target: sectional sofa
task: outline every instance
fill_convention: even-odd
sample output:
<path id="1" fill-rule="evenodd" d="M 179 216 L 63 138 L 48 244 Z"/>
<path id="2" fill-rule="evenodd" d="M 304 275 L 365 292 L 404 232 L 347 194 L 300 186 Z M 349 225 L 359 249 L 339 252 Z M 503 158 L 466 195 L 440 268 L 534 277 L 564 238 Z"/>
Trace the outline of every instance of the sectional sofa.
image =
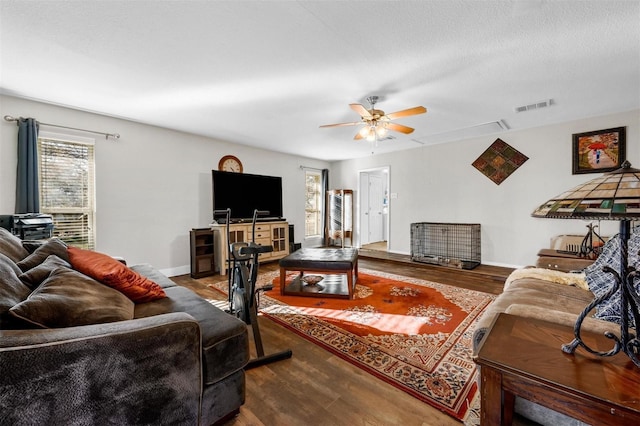
<path id="1" fill-rule="evenodd" d="M 245 377 L 243 369 L 249 358 L 247 327 L 243 322 L 219 309 L 189 290 L 176 284 L 149 265 L 128 266 L 106 255 L 68 247 L 57 239 L 30 245 L 0 227 L 0 411 L 2 424 L 23 425 L 31 424 L 207 425 L 219 422 L 237 413 L 245 398 Z"/>

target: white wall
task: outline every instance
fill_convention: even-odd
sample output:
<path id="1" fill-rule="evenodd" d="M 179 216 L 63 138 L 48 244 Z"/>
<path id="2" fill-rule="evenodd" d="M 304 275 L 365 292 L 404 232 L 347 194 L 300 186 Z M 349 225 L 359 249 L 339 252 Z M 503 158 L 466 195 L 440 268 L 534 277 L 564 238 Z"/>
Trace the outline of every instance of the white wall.
<path id="1" fill-rule="evenodd" d="M 41 122 L 121 134 L 121 138 L 115 141 L 96 135 L 96 173 L 97 225 L 96 250 L 126 258 L 130 264 L 145 262 L 152 264 L 170 275 L 183 274 L 189 272 L 189 229 L 196 227 L 205 227 L 212 221 L 211 170 L 216 168 L 222 155 L 232 154 L 240 158 L 247 173 L 281 176 L 283 181 L 284 216 L 295 226 L 296 242 L 304 240 L 304 172 L 300 169 L 300 165 L 327 169 L 327 162 L 263 150 L 124 120 L 6 96 L 0 96 L 0 116 L 9 115 L 35 118 Z M 2 120 L 0 126 L 0 214 L 13 214 L 15 202 L 16 156 L 17 125 Z"/>
<path id="2" fill-rule="evenodd" d="M 358 189 L 358 171 L 390 166 L 390 193 L 397 193 L 397 199 L 390 199 L 389 250 L 399 253 L 410 253 L 409 231 L 411 223 L 424 221 L 482 223 L 482 263 L 515 266 L 532 264 L 540 248 L 547 247 L 552 236 L 565 233 L 585 234 L 587 222 L 531 218 L 530 214 L 542 202 L 597 175 L 571 175 L 571 134 L 619 126 L 627 126 L 627 158 L 640 169 L 640 110 L 497 135 L 332 163 L 330 177 L 331 188 Z M 304 217 L 304 174 L 299 165 L 325 169 L 330 165 L 323 161 L 277 153 L 119 119 L 6 96 L 0 96 L 0 115 L 33 117 L 42 122 L 119 133 L 123 136 L 116 142 L 96 136 L 97 220 L 97 251 L 126 257 L 130 263 L 148 262 L 170 274 L 187 273 L 189 261 L 188 230 L 206 226 L 211 222 L 211 172 L 223 155 L 232 154 L 240 158 L 247 173 L 283 176 L 284 216 L 295 225 L 296 241 L 308 246 L 316 242 L 303 241 Z M 497 138 L 500 138 L 531 158 L 498 187 L 470 164 Z M 1 120 L 0 128 L 0 215 L 14 212 L 17 126 Z M 617 222 L 603 222 L 604 234 L 617 232 Z"/>
<path id="3" fill-rule="evenodd" d="M 531 213 L 540 204 L 570 188 L 598 176 L 597 174 L 572 175 L 572 134 L 621 126 L 627 127 L 627 158 L 636 168 L 640 168 L 640 110 L 520 131 L 514 131 L 451 143 L 427 146 L 395 153 L 375 155 L 365 158 L 333 163 L 331 169 L 331 187 L 358 190 L 358 171 L 377 167 L 390 166 L 390 194 L 397 194 L 397 198 L 390 197 L 390 251 L 410 254 L 410 224 L 416 222 L 481 223 L 482 263 L 510 266 L 520 266 L 534 264 L 538 250 L 549 246 L 550 238 L 555 235 L 571 233 L 585 235 L 587 221 L 531 218 Z M 470 165 L 498 136 L 503 140 L 527 156 L 529 160 L 498 186 Z M 602 221 L 603 234 L 610 235 L 617 232 L 617 222 Z M 356 211 L 354 217 L 360 217 Z"/>

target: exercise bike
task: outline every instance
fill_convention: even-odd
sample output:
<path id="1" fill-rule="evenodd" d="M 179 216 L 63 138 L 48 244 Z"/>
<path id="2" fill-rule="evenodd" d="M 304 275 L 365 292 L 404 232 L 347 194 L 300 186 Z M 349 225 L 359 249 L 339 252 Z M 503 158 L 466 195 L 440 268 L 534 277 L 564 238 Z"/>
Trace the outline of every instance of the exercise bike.
<path id="1" fill-rule="evenodd" d="M 243 320 L 247 325 L 251 325 L 253 334 L 257 357 L 249 361 L 245 370 L 291 357 L 293 352 L 289 349 L 265 356 L 257 316 L 259 301 L 259 293 L 273 289 L 273 284 L 267 284 L 257 289 L 256 284 L 259 266 L 259 254 L 273 251 L 273 246 L 264 246 L 255 243 L 255 228 L 258 215 L 264 216 L 270 213 L 266 211 L 254 210 L 252 221 L 252 242 L 230 242 L 230 209 L 214 211 L 214 216 L 224 214 L 226 218 L 227 241 L 229 242 L 229 253 L 227 261 L 229 313 Z"/>

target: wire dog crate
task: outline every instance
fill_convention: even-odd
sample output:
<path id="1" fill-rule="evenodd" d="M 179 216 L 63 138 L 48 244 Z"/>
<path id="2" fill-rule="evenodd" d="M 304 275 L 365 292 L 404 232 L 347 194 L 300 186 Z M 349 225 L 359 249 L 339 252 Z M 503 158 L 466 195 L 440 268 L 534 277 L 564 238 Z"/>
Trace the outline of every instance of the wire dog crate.
<path id="1" fill-rule="evenodd" d="M 434 264 L 462 269 L 473 269 L 481 263 L 480 224 L 433 223 L 422 222 L 411 224 L 411 259 L 418 262 Z"/>

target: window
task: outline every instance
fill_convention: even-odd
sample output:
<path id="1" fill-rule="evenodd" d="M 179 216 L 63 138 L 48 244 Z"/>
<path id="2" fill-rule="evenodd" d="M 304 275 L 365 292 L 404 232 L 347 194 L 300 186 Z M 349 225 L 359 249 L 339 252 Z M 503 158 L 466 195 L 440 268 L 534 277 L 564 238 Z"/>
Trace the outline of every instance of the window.
<path id="1" fill-rule="evenodd" d="M 91 250 L 95 248 L 94 220 L 95 216 L 95 207 L 94 146 L 91 140 L 81 142 L 65 140 L 61 137 L 48 137 L 42 132 L 38 140 L 40 196 L 41 212 L 52 215 L 54 224 L 54 235 L 69 245 Z"/>
<path id="2" fill-rule="evenodd" d="M 305 177 L 305 237 L 316 237 L 322 235 L 322 182 L 321 173 L 318 171 L 305 170 Z"/>

